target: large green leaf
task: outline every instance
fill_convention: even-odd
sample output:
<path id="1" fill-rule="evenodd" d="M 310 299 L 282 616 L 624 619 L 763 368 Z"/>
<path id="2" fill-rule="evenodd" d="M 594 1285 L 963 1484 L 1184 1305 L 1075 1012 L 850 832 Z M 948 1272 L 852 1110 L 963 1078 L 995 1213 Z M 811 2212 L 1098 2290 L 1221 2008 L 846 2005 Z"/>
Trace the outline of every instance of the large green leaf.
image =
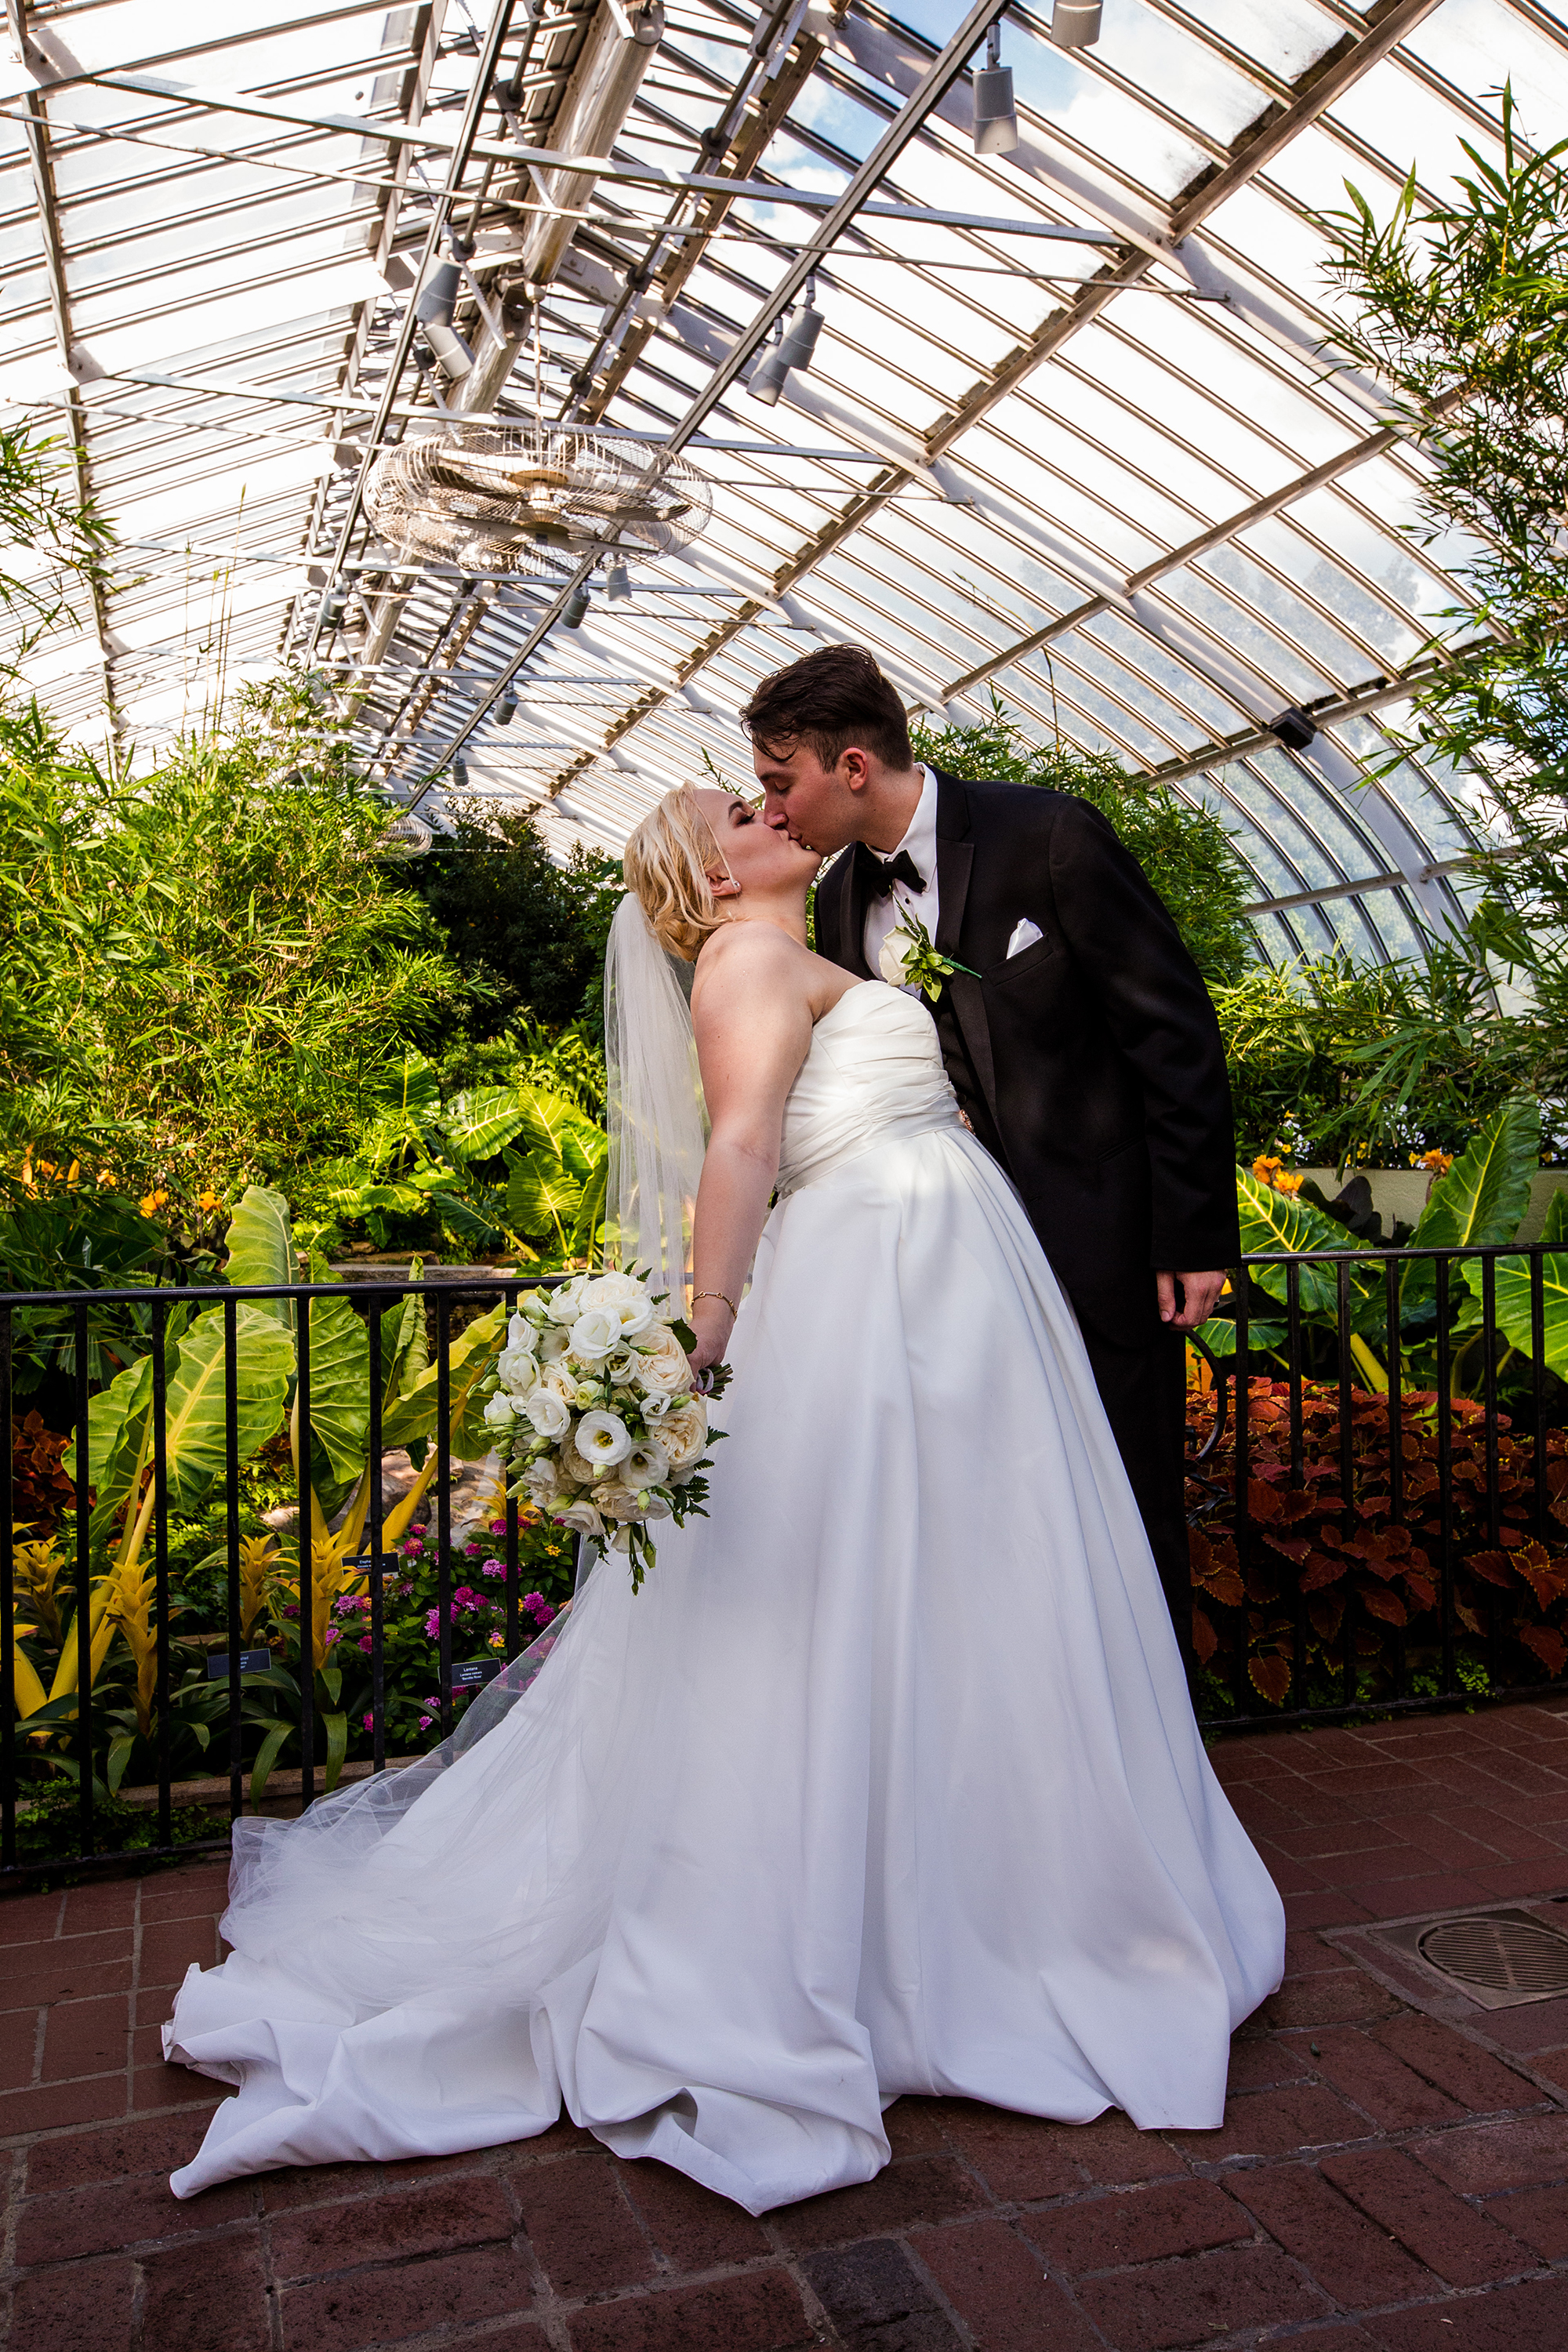
<path id="1" fill-rule="evenodd" d="M 1531 1179 L 1538 1163 L 1540 1149 L 1540 1110 L 1535 1100 L 1520 1095 L 1504 1103 L 1484 1124 L 1462 1155 L 1436 1183 L 1410 1238 L 1410 1249 L 1497 1244 L 1513 1238 L 1528 1206 Z M 1405 1310 L 1435 1293 L 1435 1273 L 1430 1261 L 1414 1260 L 1405 1267 L 1401 1283 L 1401 1306 Z"/>
<path id="2" fill-rule="evenodd" d="M 434 1065 L 416 1049 L 410 1049 L 398 1062 L 387 1065 L 370 1080 L 367 1091 L 399 1113 L 415 1114 L 434 1105 L 439 1099 L 439 1076 Z"/>
<path id="3" fill-rule="evenodd" d="M 1510 1344 L 1526 1357 L 1533 1356 L 1530 1260 L 1510 1257 L 1496 1261 L 1495 1312 L 1497 1324 Z M 1542 1256 L 1544 1363 L 1558 1377 L 1568 1378 L 1568 1254 L 1552 1250 Z M 1479 1307 L 1482 1301 L 1482 1270 L 1479 1262 L 1465 1263 L 1466 1282 Z"/>
<path id="4" fill-rule="evenodd" d="M 490 1450 L 494 1435 L 483 1426 L 484 1385 L 502 1342 L 506 1322 L 505 1306 L 499 1305 L 469 1324 L 451 1343 L 448 1356 L 451 1449 L 456 1459 L 478 1459 Z M 437 1433 L 438 1366 L 430 1362 L 405 1386 L 384 1416 L 383 1441 L 388 1448 L 432 1438 Z"/>
<path id="5" fill-rule="evenodd" d="M 396 1398 L 413 1385 L 428 1362 L 424 1297 L 412 1292 L 384 1314 L 381 1326 L 384 1416 L 388 1412 Z M 417 1281 L 423 1271 L 422 1262 L 416 1259 L 410 1265 L 411 1279 Z"/>
<path id="6" fill-rule="evenodd" d="M 456 1097 L 443 1123 L 449 1150 L 463 1161 L 490 1157 L 516 1138 L 528 1121 L 514 1087 L 478 1087 Z"/>
<path id="7" fill-rule="evenodd" d="M 343 1297 L 311 1299 L 310 1319 L 310 1412 L 313 1437 L 326 1455 L 334 1477 L 345 1483 L 357 1478 L 364 1464 L 369 1422 L 369 1351 L 366 1327 Z M 313 1255 L 310 1269 L 312 1281 L 331 1278 L 324 1262 Z"/>
<path id="8" fill-rule="evenodd" d="M 540 1151 L 560 1160 L 563 1139 L 569 1134 L 598 1131 L 575 1104 L 564 1097 L 532 1085 L 519 1087 L 516 1099 L 521 1117 L 519 1131 L 530 1153 Z"/>
<path id="9" fill-rule="evenodd" d="M 1324 1250 L 1342 1252 L 1351 1245 L 1344 1228 L 1309 1203 L 1279 1192 L 1239 1167 L 1237 1171 L 1237 1202 L 1243 1253 L 1281 1251 L 1296 1253 Z M 1332 1317 L 1337 1314 L 1337 1270 L 1330 1265 L 1304 1265 L 1300 1272 L 1300 1298 L 1304 1312 Z M 1255 1279 L 1270 1297 L 1284 1301 L 1288 1295 L 1288 1269 L 1282 1265 L 1253 1268 Z"/>
<path id="10" fill-rule="evenodd" d="M 606 1154 L 599 1162 L 583 1188 L 570 1239 L 571 1254 L 576 1257 L 591 1255 L 598 1249 L 606 1198 L 608 1163 Z"/>
<path id="11" fill-rule="evenodd" d="M 236 1210 L 227 1236 L 227 1279 L 236 1286 L 288 1285 L 296 1279 L 289 1203 L 283 1195 L 258 1185 L 247 1187 Z M 260 1303 L 263 1311 L 292 1331 L 295 1327 L 294 1302 L 280 1300 Z"/>
<path id="12" fill-rule="evenodd" d="M 1550 1244 L 1568 1242 L 1568 1189 L 1561 1186 L 1551 1194 L 1540 1239 Z"/>
<path id="13" fill-rule="evenodd" d="M 506 1213 L 514 1232 L 525 1235 L 547 1235 L 555 1232 L 569 1233 L 574 1223 L 583 1196 L 583 1180 L 565 1171 L 560 1160 L 537 1148 L 521 1160 L 512 1161 L 506 1192 Z"/>
<path id="14" fill-rule="evenodd" d="M 106 1388 L 89 1400 L 87 1477 L 97 1494 L 93 1515 L 95 1539 L 100 1539 L 110 1517 L 125 1499 L 132 1486 L 147 1425 L 153 1393 L 153 1360 L 149 1353 L 125 1367 Z"/>
<path id="15" fill-rule="evenodd" d="M 197 1510 L 226 1467 L 225 1412 L 226 1405 L 224 1312 L 217 1307 L 199 1317 L 183 1339 L 167 1393 L 165 1424 L 170 1507 L 188 1515 Z M 293 1343 L 266 1305 L 241 1301 L 236 1308 L 237 1387 L 239 1460 L 245 1462 L 279 1431 L 293 1367 Z"/>

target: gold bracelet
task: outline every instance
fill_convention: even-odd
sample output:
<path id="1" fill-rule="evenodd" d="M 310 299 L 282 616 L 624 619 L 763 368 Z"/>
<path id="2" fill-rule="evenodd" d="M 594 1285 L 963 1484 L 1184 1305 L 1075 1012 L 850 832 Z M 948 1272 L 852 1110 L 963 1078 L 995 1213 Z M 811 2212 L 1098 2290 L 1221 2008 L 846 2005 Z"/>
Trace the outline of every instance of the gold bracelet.
<path id="1" fill-rule="evenodd" d="M 693 1307 L 699 1300 L 705 1298 L 717 1298 L 729 1307 L 732 1319 L 738 1319 L 738 1309 L 726 1295 L 716 1291 L 706 1291 L 694 1294 L 691 1302 Z"/>

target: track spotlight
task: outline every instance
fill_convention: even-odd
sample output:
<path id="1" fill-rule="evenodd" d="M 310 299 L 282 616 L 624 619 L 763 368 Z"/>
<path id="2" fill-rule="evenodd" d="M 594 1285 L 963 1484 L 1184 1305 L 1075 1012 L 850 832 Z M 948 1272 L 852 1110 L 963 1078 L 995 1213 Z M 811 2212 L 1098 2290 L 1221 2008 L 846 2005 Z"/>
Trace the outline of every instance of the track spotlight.
<path id="1" fill-rule="evenodd" d="M 808 280 L 804 307 L 797 310 L 779 349 L 779 357 L 786 370 L 806 372 L 810 367 L 823 323 L 822 314 L 815 308 L 815 281 Z"/>
<path id="2" fill-rule="evenodd" d="M 453 381 L 468 373 L 473 364 L 471 349 L 453 325 L 462 278 L 461 264 L 470 249 L 455 238 L 452 244 L 453 259 L 441 263 L 431 272 L 416 300 L 414 315 L 425 330 L 426 338 L 440 368 Z"/>
<path id="3" fill-rule="evenodd" d="M 977 155 L 1011 152 L 1019 143 L 1012 70 L 1000 64 L 1000 26 L 993 23 L 986 35 L 986 65 L 973 75 L 973 150 Z M 1091 11 L 1080 9 L 1075 13 L 1095 15 L 1098 26 L 1099 7 Z"/>
<path id="4" fill-rule="evenodd" d="M 1055 45 L 1065 49 L 1085 48 L 1097 42 L 1100 35 L 1102 12 L 1101 0 L 1054 0 L 1049 36 Z"/>
<path id="5" fill-rule="evenodd" d="M 607 566 L 605 582 L 605 596 L 610 601 L 619 601 L 629 597 L 632 593 L 626 565 L 621 558 L 615 558 Z"/>
<path id="6" fill-rule="evenodd" d="M 467 793 L 469 787 L 468 770 L 465 760 L 458 754 L 453 758 L 451 764 L 451 775 L 454 787 L 458 793 Z"/>
<path id="7" fill-rule="evenodd" d="M 496 723 L 502 726 L 510 726 L 516 714 L 519 705 L 517 695 L 509 689 L 499 699 L 495 707 L 494 715 Z"/>
<path id="8" fill-rule="evenodd" d="M 749 396 L 765 405 L 776 405 L 789 371 L 789 364 L 783 355 L 782 337 L 764 354 L 754 366 L 746 387 Z"/>
<path id="9" fill-rule="evenodd" d="M 580 585 L 570 597 L 562 616 L 564 627 L 574 630 L 580 627 L 588 612 L 590 600 L 588 590 L 585 585 Z"/>

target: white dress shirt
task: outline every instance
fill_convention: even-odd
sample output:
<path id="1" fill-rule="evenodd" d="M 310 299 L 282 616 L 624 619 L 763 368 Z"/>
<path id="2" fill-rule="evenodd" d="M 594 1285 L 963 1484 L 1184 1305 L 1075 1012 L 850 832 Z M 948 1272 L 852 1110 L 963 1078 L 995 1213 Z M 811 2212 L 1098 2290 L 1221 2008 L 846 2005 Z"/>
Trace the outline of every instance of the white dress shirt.
<path id="1" fill-rule="evenodd" d="M 864 949 L 866 961 L 873 977 L 880 977 L 878 957 L 883 944 L 906 910 L 914 914 L 934 943 L 939 914 L 937 867 L 937 780 L 934 771 L 921 763 L 922 789 L 915 814 L 902 839 L 892 851 L 873 853 L 885 859 L 904 851 L 927 883 L 923 893 L 914 894 L 902 881 L 895 883 L 889 895 L 871 901 L 865 919 Z M 918 987 L 905 992 L 919 994 Z"/>

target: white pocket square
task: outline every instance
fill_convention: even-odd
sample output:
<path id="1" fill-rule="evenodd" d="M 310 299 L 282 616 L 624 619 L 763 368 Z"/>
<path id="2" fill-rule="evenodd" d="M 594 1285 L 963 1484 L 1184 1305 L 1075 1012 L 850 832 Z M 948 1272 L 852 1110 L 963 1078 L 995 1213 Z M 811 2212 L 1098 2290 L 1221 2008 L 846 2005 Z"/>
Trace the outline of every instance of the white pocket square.
<path id="1" fill-rule="evenodd" d="M 1027 919 L 1022 919 L 1014 929 L 1007 944 L 1006 956 L 1009 960 L 1044 937 L 1040 928 Z"/>

